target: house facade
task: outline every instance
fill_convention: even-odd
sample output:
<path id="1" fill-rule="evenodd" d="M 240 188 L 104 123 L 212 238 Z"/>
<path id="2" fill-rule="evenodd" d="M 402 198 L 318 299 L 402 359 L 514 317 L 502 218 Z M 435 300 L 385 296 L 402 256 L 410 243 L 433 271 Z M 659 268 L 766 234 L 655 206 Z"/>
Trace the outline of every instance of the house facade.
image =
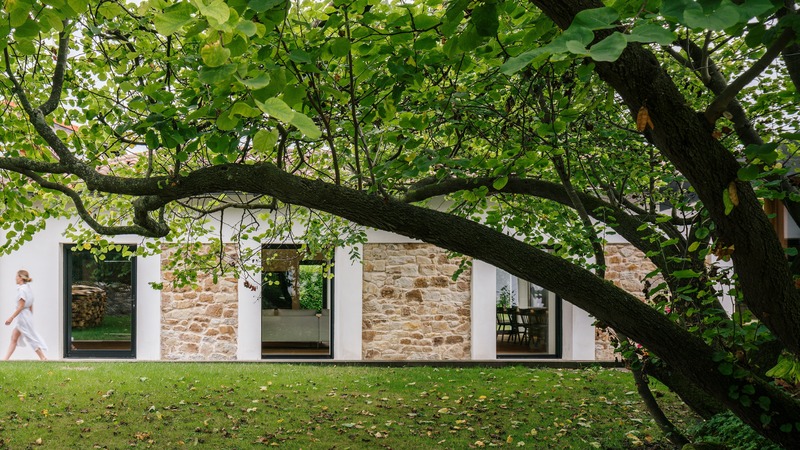
<path id="1" fill-rule="evenodd" d="M 175 286 L 169 262 L 177 256 L 170 246 L 163 246 L 160 255 L 128 258 L 112 250 L 101 262 L 63 237 L 68 221 L 52 220 L 46 229 L 16 252 L 0 258 L 1 315 L 10 316 L 16 304 L 14 277 L 19 268 L 30 271 L 35 299 L 35 325 L 48 346 L 48 359 L 117 359 L 191 361 L 329 360 L 336 361 L 476 361 L 545 359 L 571 361 L 613 360 L 614 356 L 607 335 L 593 325 L 593 318 L 566 300 L 480 261 L 462 261 L 440 248 L 381 231 L 369 231 L 367 242 L 355 248 L 337 248 L 332 260 L 302 255 L 292 243 L 270 244 L 244 243 L 261 255 L 261 272 L 238 278 L 198 273 L 196 282 L 186 287 Z M 643 256 L 625 243 L 608 244 L 608 278 L 633 293 L 641 294 L 644 275 L 651 270 Z M 516 312 L 512 332 L 498 325 L 499 305 Z M 112 242 L 133 246 L 147 242 L 138 236 L 117 236 Z M 13 359 L 36 359 L 32 349 L 19 348 Z M 7 345 L 13 327 L 1 327 L 0 345 Z M 224 247 L 225 256 L 235 260 L 238 247 L 231 244 Z"/>

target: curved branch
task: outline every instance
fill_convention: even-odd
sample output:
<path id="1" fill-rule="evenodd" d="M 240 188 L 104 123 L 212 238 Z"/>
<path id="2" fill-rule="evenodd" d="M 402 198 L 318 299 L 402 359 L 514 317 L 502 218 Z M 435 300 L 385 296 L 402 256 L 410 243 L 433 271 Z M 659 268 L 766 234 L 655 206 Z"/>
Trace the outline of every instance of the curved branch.
<path id="1" fill-rule="evenodd" d="M 99 234 L 110 235 L 133 234 L 138 234 L 145 237 L 151 237 L 156 238 L 166 236 L 170 230 L 162 228 L 149 228 L 145 226 L 134 225 L 132 226 L 106 226 L 99 223 L 86 208 L 79 194 L 75 191 L 62 184 L 49 181 L 45 179 L 38 174 L 28 170 L 19 170 L 18 172 L 30 178 L 43 188 L 60 192 L 70 198 L 75 206 L 78 214 L 83 221 Z"/>
<path id="2" fill-rule="evenodd" d="M 557 202 L 563 205 L 574 208 L 574 203 L 563 186 L 559 184 L 541 180 L 510 178 L 505 186 L 499 191 L 493 187 L 493 179 L 487 178 L 469 180 L 461 179 L 451 179 L 435 183 L 417 185 L 408 191 L 402 201 L 412 203 L 438 196 L 449 194 L 461 190 L 469 190 L 481 187 L 489 188 L 489 192 L 500 193 L 529 195 Z M 679 257 L 683 254 L 680 249 L 673 246 L 662 248 L 657 244 L 642 238 L 637 229 L 648 222 L 643 221 L 612 204 L 595 197 L 576 191 L 577 197 L 594 220 L 607 224 L 629 242 L 644 252 L 654 254 L 652 260 L 655 265 L 666 272 L 670 271 L 670 257 Z"/>
<path id="3" fill-rule="evenodd" d="M 749 68 L 723 90 L 706 109 L 705 116 L 709 123 L 715 123 L 740 91 L 764 71 L 772 62 L 776 58 L 780 55 L 783 49 L 795 39 L 795 32 L 790 28 L 784 31 L 767 49 L 763 55 Z"/>
<path id="4" fill-rule="evenodd" d="M 69 39 L 69 20 L 62 21 L 63 29 L 59 34 L 59 43 L 56 64 L 52 82 L 51 90 L 49 98 L 38 108 L 45 117 L 55 110 L 59 104 L 62 93 L 67 62 Z"/>
<path id="5" fill-rule="evenodd" d="M 672 367 L 745 419 L 752 419 L 752 414 L 737 400 L 729 396 L 731 385 L 740 390 L 745 384 L 752 387 L 754 398 L 763 395 L 771 399 L 772 426 L 779 427 L 787 423 L 793 424 L 800 415 L 800 404 L 758 377 L 737 378 L 723 373 L 714 359 L 714 349 L 634 296 L 570 262 L 533 247 L 481 224 L 451 214 L 412 205 L 389 198 L 380 197 L 318 180 L 312 180 L 289 174 L 268 163 L 253 165 L 222 165 L 201 169 L 183 178 L 181 184 L 165 186 L 160 196 L 143 197 L 137 206 L 156 209 L 178 199 L 206 193 L 232 190 L 272 196 L 285 203 L 327 212 L 363 226 L 372 227 L 421 240 L 483 261 L 558 294 L 646 347 Z M 800 439 L 800 430 L 769 435 L 780 442 L 795 442 Z M 751 424 L 765 433 L 771 432 L 759 425 L 757 416 Z"/>
<path id="6" fill-rule="evenodd" d="M 745 145 L 763 145 L 764 141 L 748 118 L 746 112 L 738 100 L 734 99 L 729 104 L 727 109 L 731 114 L 731 119 L 734 125 L 734 129 L 741 142 Z M 793 201 L 791 193 L 798 194 L 798 188 L 789 181 L 786 176 L 781 176 L 779 186 L 782 191 L 786 193 L 783 203 L 789 214 L 796 223 L 800 223 L 800 202 Z M 706 62 L 709 70 L 709 79 L 700 79 L 708 89 L 717 96 L 728 88 L 727 82 L 715 62 L 709 58 Z M 700 47 L 687 39 L 682 39 L 677 42 L 684 50 L 692 61 L 696 64 L 702 59 L 703 53 Z M 686 60 L 669 48 L 665 48 L 667 52 L 680 63 L 687 67 L 692 68 L 692 63 Z M 800 67 L 800 53 L 797 58 Z"/>

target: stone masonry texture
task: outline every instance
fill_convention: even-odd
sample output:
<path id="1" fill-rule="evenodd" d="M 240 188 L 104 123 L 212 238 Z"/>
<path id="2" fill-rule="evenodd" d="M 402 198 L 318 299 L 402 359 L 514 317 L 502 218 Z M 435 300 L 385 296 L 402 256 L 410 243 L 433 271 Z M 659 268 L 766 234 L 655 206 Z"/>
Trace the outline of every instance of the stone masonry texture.
<path id="1" fill-rule="evenodd" d="M 470 360 L 471 340 L 471 270 L 468 266 L 454 282 L 452 277 L 459 267 L 460 259 L 449 258 L 445 250 L 428 244 L 365 244 L 363 252 L 363 276 L 362 355 L 365 360 Z"/>
<path id="2" fill-rule="evenodd" d="M 656 269 L 655 265 L 639 250 L 629 244 L 607 244 L 605 248 L 606 268 L 606 279 L 612 281 L 615 285 L 644 300 L 644 282 L 646 275 Z M 621 360 L 620 356 L 614 353 L 614 349 L 611 342 L 611 337 L 608 332 L 596 327 L 595 350 L 595 359 L 600 360 Z"/>
<path id="3" fill-rule="evenodd" d="M 220 277 L 215 284 L 212 275 L 198 272 L 196 286 L 173 287 L 173 273 L 166 268 L 167 261 L 174 256 L 174 249 L 164 246 L 161 251 L 163 286 L 161 293 L 161 358 L 165 360 L 184 360 L 188 361 L 211 360 L 235 360 L 237 352 L 238 306 L 238 286 L 237 279 L 232 277 Z M 236 253 L 235 246 L 228 244 L 224 250 L 227 257 L 235 257 Z M 202 250 L 207 252 L 207 246 Z"/>

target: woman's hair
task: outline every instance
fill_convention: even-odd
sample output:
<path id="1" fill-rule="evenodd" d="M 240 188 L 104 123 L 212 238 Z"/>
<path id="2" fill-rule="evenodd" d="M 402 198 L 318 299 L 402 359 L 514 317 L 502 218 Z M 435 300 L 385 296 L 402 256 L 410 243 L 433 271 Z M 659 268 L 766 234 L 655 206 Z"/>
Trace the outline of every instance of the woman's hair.
<path id="1" fill-rule="evenodd" d="M 26 283 L 33 281 L 29 274 L 27 270 L 18 270 L 17 275 L 21 277 L 22 281 Z"/>

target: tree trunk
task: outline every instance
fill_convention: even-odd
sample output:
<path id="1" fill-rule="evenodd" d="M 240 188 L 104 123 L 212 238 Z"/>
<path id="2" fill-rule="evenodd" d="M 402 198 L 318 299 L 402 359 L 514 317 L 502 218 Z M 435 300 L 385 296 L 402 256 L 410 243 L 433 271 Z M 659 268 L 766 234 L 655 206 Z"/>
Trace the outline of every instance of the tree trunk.
<path id="1" fill-rule="evenodd" d="M 714 349 L 629 293 L 571 263 L 483 225 L 449 214 L 416 206 L 315 180 L 301 178 L 282 171 L 271 164 L 254 165 L 221 165 L 198 170 L 171 186 L 165 187 L 161 196 L 139 199 L 149 207 L 155 209 L 169 202 L 201 193 L 228 190 L 266 194 L 287 203 L 327 212 L 365 226 L 376 228 L 421 240 L 486 262 L 556 293 L 646 347 L 697 386 L 725 405 L 746 422 L 774 441 L 786 444 L 800 441 L 800 431 L 792 425 L 800 419 L 800 403 L 754 375 L 747 379 L 734 377 L 728 365 L 716 362 Z M 761 424 L 762 410 L 757 407 L 746 407 L 729 396 L 729 392 L 750 391 L 752 399 L 769 398 L 770 424 Z M 792 424 L 791 431 L 781 432 L 777 428 Z"/>

